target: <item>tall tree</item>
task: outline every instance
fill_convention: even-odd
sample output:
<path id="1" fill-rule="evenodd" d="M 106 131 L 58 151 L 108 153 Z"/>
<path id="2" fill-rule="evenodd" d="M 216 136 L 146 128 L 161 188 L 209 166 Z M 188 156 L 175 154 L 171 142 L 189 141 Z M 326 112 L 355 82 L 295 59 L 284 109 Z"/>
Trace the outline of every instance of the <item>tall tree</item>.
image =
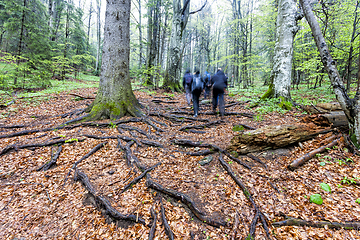
<path id="1" fill-rule="evenodd" d="M 102 68 L 98 93 L 94 101 L 87 110 L 91 110 L 89 118 L 93 120 L 106 118 L 115 119 L 120 118 L 126 115 L 139 116 L 141 115 L 140 105 L 132 90 L 129 71 L 130 37 L 130 8 L 131 0 L 124 0 L 120 1 L 107 1 L 104 34 L 104 41 L 102 61 Z"/>
<path id="2" fill-rule="evenodd" d="M 326 42 L 319 25 L 315 17 L 310 4 L 309 0 L 300 0 L 300 3 L 303 10 L 308 23 L 309 23 L 315 41 L 320 54 L 321 60 L 327 72 L 337 99 L 342 109 L 347 117 L 352 135 L 351 137 L 354 143 L 356 143 L 359 147 L 360 141 L 360 93 L 358 88 L 354 98 L 355 99 L 350 99 L 342 82 L 337 68 L 335 60 L 333 60 Z"/>
<path id="3" fill-rule="evenodd" d="M 180 86 L 179 82 L 181 71 L 181 62 L 184 49 L 183 44 L 184 39 L 183 37 L 183 33 L 186 27 L 188 21 L 189 15 L 201 11 L 205 7 L 206 3 L 202 6 L 199 10 L 191 12 L 189 10 L 190 4 L 190 0 L 184 0 L 183 4 L 181 4 L 181 0 L 173 0 L 173 16 L 171 34 L 170 38 L 168 58 L 167 65 L 163 87 L 176 91 L 180 91 Z"/>
<path id="4" fill-rule="evenodd" d="M 282 97 L 286 100 L 291 100 L 290 90 L 291 86 L 292 63 L 293 53 L 293 44 L 295 35 L 298 31 L 297 22 L 300 18 L 300 15 L 297 15 L 297 8 L 295 0 L 280 0 L 278 7 L 278 14 L 276 24 L 276 38 L 273 62 L 273 67 L 270 86 L 268 91 L 262 98 L 271 97 Z"/>
<path id="5" fill-rule="evenodd" d="M 101 42 L 101 23 L 100 19 L 101 11 L 101 0 L 96 0 L 97 6 L 97 26 L 97 49 L 96 60 L 95 71 L 97 74 L 100 70 L 100 60 Z"/>

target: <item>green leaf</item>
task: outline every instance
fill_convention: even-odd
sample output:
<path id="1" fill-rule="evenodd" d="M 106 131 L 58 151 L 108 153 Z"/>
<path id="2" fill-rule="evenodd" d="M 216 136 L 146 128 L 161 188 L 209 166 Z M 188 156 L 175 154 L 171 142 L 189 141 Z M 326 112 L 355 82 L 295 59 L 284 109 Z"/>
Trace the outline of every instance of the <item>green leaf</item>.
<path id="1" fill-rule="evenodd" d="M 330 186 L 326 183 L 320 183 L 320 186 L 324 191 L 331 192 L 331 190 Z"/>
<path id="2" fill-rule="evenodd" d="M 323 200 L 320 194 L 314 194 L 310 196 L 310 202 L 312 202 L 316 204 L 321 205 L 323 202 Z"/>
<path id="3" fill-rule="evenodd" d="M 324 162 L 320 162 L 320 166 L 325 166 L 327 164 Z"/>
<path id="4" fill-rule="evenodd" d="M 360 198 L 357 198 L 357 200 L 355 202 L 360 204 Z"/>

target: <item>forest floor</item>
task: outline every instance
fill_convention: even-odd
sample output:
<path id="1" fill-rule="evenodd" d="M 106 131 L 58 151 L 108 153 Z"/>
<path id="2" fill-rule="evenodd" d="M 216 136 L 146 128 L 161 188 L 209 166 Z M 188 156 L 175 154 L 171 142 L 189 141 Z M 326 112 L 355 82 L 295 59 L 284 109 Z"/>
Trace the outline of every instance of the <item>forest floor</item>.
<path id="1" fill-rule="evenodd" d="M 273 227 L 272 223 L 285 220 L 285 216 L 311 221 L 329 221 L 333 222 L 360 221 L 360 192 L 356 180 L 360 175 L 359 170 L 360 158 L 347 150 L 342 143 L 322 153 L 294 171 L 287 170 L 287 165 L 296 158 L 321 146 L 326 138 L 333 132 L 317 136 L 310 140 L 286 148 L 253 153 L 262 163 L 255 161 L 247 155 L 237 157 L 252 168 L 246 168 L 218 151 L 212 152 L 213 160 L 205 165 L 198 164 L 205 156 L 193 156 L 187 153 L 199 152 L 207 148 L 176 145 L 173 140 L 185 139 L 196 142 L 213 144 L 225 150 L 236 133 L 232 126 L 241 124 L 257 129 L 265 126 L 299 123 L 304 115 L 297 108 L 284 114 L 269 113 L 258 119 L 252 117 L 252 109 L 246 108 L 249 103 L 229 104 L 237 102 L 236 97 L 226 96 L 227 112 L 243 113 L 223 117 L 200 114 L 211 111 L 210 103 L 200 104 L 201 110 L 197 121 L 192 118 L 192 109 L 186 105 L 184 94 L 165 95 L 159 92 L 153 95 L 136 90 L 137 99 L 145 106 L 144 112 L 149 117 L 145 119 L 125 118 L 120 122 L 105 120 L 91 125 L 81 124 L 68 125 L 64 128 L 58 127 L 65 122 L 80 116 L 82 111 L 93 99 L 82 99 L 66 93 L 52 94 L 47 101 L 37 100 L 37 104 L 26 104 L 30 99 L 20 99 L 0 112 L 9 116 L 0 120 L 0 239 L 148 239 L 153 219 L 150 209 L 154 208 L 157 218 L 154 239 L 168 239 L 162 220 L 161 205 L 175 239 L 245 239 L 251 230 L 251 224 L 257 213 L 254 206 L 218 160 L 223 159 L 245 186 L 268 225 L 271 239 L 360 239 L 360 231 L 348 229 L 315 228 L 306 226 L 291 226 Z M 141 174 L 135 163 L 140 164 L 146 168 L 156 165 L 146 176 L 123 193 L 124 187 Z M 255 226 L 255 239 L 267 239 L 260 217 Z M 95 97 L 96 87 L 71 91 L 76 94 Z M 115 209 L 119 213 L 130 216 L 131 220 L 116 220 L 107 216 Z M 221 121 L 202 129 L 181 130 L 183 126 L 211 123 Z M 324 203 L 320 205 L 308 201 L 311 194 L 321 194 Z M 57 157 L 56 165 L 47 170 L 36 170 Z M 320 187 L 320 183 L 327 183 L 332 192 L 325 191 Z M 199 210 L 201 220 L 194 215 L 194 208 Z M 24 130 L 41 130 L 25 132 L 20 136 L 13 135 Z M 91 184 L 84 187 L 86 176 Z M 99 199 L 108 199 L 101 204 Z M 59 157 L 54 156 L 59 149 Z"/>

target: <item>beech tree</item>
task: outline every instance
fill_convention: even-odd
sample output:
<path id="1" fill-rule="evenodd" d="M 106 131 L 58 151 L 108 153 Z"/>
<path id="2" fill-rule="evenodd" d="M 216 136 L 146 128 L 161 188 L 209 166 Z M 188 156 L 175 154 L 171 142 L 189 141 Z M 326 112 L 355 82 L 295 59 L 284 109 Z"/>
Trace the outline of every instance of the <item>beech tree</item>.
<path id="1" fill-rule="evenodd" d="M 98 93 L 94 101 L 87 110 L 91 112 L 88 119 L 92 120 L 108 118 L 113 119 L 117 119 L 126 115 L 137 116 L 141 115 L 140 105 L 135 96 L 132 90 L 129 71 L 130 37 L 130 0 L 124 0 L 120 1 L 112 0 L 107 2 L 105 19 L 104 40 L 100 81 Z"/>
<path id="2" fill-rule="evenodd" d="M 359 146 L 360 140 L 360 93 L 358 88 L 354 99 L 351 99 L 347 93 L 344 85 L 340 77 L 336 64 L 331 55 L 328 47 L 319 25 L 315 17 L 310 4 L 309 0 L 300 0 L 300 3 L 307 21 L 309 24 L 316 44 L 319 51 L 321 60 L 328 74 L 332 86 L 337 99 L 348 120 L 351 133 L 351 138 L 353 142 Z"/>
<path id="3" fill-rule="evenodd" d="M 280 0 L 278 7 L 278 14 L 276 24 L 276 38 L 274 54 L 273 61 L 273 67 L 269 89 L 262 98 L 282 97 L 286 100 L 291 100 L 290 90 L 291 86 L 292 59 L 293 57 L 293 44 L 296 33 L 298 31 L 297 22 L 300 19 L 297 14 L 297 8 L 295 0 Z"/>

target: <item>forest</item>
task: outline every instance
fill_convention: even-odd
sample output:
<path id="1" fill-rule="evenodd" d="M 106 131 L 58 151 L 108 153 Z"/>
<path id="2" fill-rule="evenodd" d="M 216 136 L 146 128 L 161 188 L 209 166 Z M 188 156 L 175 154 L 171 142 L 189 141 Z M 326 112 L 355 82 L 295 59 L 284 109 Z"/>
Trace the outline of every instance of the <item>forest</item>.
<path id="1" fill-rule="evenodd" d="M 0 0 L 0 239 L 22 240 L 33 239 L 311 239 L 360 239 L 360 173 L 357 165 L 360 160 L 360 22 L 360 1 L 349 0 L 84 0 Z M 194 90 L 191 103 L 186 101 L 185 71 L 196 72 L 205 80 L 208 72 L 214 82 L 222 72 L 226 75 L 227 85 L 223 93 L 224 106 L 213 85 L 208 97 L 201 92 L 198 113 Z M 219 110 L 212 104 L 219 101 Z"/>

